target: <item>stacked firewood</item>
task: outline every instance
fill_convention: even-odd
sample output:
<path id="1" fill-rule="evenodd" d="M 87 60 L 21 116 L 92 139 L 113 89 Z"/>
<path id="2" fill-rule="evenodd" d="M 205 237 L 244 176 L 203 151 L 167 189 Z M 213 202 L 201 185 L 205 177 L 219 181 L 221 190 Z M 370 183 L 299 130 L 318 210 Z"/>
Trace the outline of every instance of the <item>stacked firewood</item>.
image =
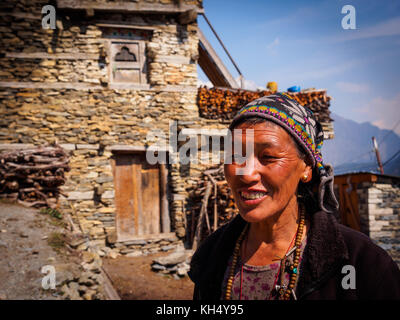
<path id="1" fill-rule="evenodd" d="M 188 227 L 188 240 L 192 243 L 194 249 L 207 236 L 213 232 L 218 228 L 231 220 L 238 212 L 230 189 L 224 177 L 222 166 L 216 168 L 204 171 L 202 175 L 196 179 L 197 183 L 193 184 L 189 189 Z"/>
<path id="2" fill-rule="evenodd" d="M 309 91 L 304 91 L 296 93 L 290 93 L 290 95 L 302 105 L 307 107 L 313 112 L 319 122 L 331 122 L 332 120 L 329 109 L 331 97 L 327 95 L 325 90 L 311 90 Z"/>
<path id="3" fill-rule="evenodd" d="M 198 91 L 197 102 L 202 117 L 213 119 L 225 119 L 227 120 L 232 119 L 238 110 L 247 103 L 260 97 L 271 94 L 271 91 L 263 91 L 233 90 L 218 88 L 212 88 L 200 87 Z"/>
<path id="4" fill-rule="evenodd" d="M 69 161 L 69 157 L 61 146 L 56 145 L 13 151 L 9 151 L 0 153 L 0 198 L 4 198 L 16 201 L 27 206 L 44 207 L 56 208 L 57 199 L 60 193 L 59 187 L 65 183 L 64 172 L 70 170 L 68 165 Z"/>
<path id="5" fill-rule="evenodd" d="M 200 87 L 198 91 L 197 102 L 201 116 L 208 119 L 214 119 L 231 120 L 240 108 L 250 102 L 263 96 L 267 96 L 273 93 L 267 90 L 259 91 L 241 90 L 233 89 Z M 309 108 L 313 111 L 318 121 L 323 122 L 331 122 L 329 107 L 331 98 L 326 94 L 326 90 L 309 90 L 296 93 L 287 93 L 292 97 L 300 103 L 300 104 Z"/>

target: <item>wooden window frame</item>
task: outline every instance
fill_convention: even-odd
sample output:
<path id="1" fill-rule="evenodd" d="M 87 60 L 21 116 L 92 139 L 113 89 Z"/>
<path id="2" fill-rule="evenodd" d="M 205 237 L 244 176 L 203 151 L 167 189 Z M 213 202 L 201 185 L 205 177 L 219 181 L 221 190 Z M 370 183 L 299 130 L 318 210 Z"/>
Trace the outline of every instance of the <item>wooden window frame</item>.
<path id="1" fill-rule="evenodd" d="M 139 86 L 148 84 L 147 77 L 147 70 L 145 50 L 146 46 L 146 41 L 142 40 L 138 40 L 120 39 L 114 38 L 116 39 L 107 39 L 107 50 L 109 59 L 108 68 L 108 77 L 110 85 L 125 86 L 137 85 Z M 118 62 L 114 61 L 114 55 L 117 53 L 114 44 L 138 44 L 139 48 L 136 62 Z M 113 68 L 116 66 L 128 69 L 139 69 L 139 82 L 120 82 L 115 80 L 114 77 Z"/>

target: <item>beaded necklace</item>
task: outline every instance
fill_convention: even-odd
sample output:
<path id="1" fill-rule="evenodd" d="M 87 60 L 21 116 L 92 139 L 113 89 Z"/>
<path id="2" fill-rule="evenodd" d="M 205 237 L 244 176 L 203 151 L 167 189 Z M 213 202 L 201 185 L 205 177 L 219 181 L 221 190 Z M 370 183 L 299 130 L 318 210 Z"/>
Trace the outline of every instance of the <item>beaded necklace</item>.
<path id="1" fill-rule="evenodd" d="M 292 244 L 290 244 L 286 254 L 280 261 L 280 270 L 279 270 L 275 280 L 274 289 L 278 292 L 280 300 L 290 300 L 291 294 L 295 300 L 296 296 L 294 292 L 294 286 L 295 286 L 298 274 L 298 266 L 300 257 L 301 249 L 300 247 L 305 223 L 305 209 L 303 204 L 301 202 L 300 209 L 300 219 L 296 233 L 295 244 L 293 248 L 289 250 Z M 250 225 L 247 223 L 236 242 L 234 250 L 232 263 L 227 284 L 225 296 L 225 300 L 231 300 L 232 289 L 235 272 L 236 267 L 240 249 L 241 245 Z M 287 267 L 289 267 L 290 275 L 289 285 L 285 286 L 283 283 L 285 267 L 286 267 L 286 258 L 295 250 L 295 255 L 292 264 Z M 276 286 L 276 281 L 279 274 L 280 278 L 280 284 Z"/>

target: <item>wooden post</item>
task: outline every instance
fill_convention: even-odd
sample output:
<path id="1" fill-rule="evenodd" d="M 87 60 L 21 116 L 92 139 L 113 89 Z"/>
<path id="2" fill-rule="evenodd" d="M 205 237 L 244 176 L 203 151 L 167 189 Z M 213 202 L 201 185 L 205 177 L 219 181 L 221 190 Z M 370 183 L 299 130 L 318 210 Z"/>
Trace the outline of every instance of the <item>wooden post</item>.
<path id="1" fill-rule="evenodd" d="M 380 155 L 378 148 L 378 147 L 375 137 L 372 137 L 373 145 L 374 145 L 374 149 L 376 154 L 377 160 L 379 167 L 381 175 L 382 174 L 384 174 L 384 172 L 381 160 Z"/>
<path id="2" fill-rule="evenodd" d="M 216 231 L 218 227 L 218 213 L 217 202 L 217 198 L 218 192 L 217 185 L 215 182 L 214 189 L 214 220 L 213 231 Z"/>
<path id="3" fill-rule="evenodd" d="M 167 187 L 168 173 L 166 169 L 165 164 L 160 164 L 160 182 L 161 200 L 160 198 L 161 204 L 160 208 L 161 214 L 161 227 L 162 233 L 169 233 L 170 231 L 170 220 L 168 206 L 167 191 Z"/>
<path id="4" fill-rule="evenodd" d="M 200 212 L 198 219 L 197 224 L 195 235 L 192 247 L 193 252 L 197 249 L 198 245 L 201 240 L 201 234 L 204 216 L 207 214 L 207 206 L 209 197 L 211 193 L 212 185 L 213 184 L 209 181 L 208 180 L 204 196 L 202 202 L 202 204 Z"/>

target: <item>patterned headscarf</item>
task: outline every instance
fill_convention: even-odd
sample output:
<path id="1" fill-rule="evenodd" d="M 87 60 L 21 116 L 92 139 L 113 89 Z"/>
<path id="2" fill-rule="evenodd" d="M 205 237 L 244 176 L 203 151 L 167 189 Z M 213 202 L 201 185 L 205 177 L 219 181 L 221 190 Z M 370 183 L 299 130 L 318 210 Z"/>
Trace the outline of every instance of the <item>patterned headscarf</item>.
<path id="1" fill-rule="evenodd" d="M 323 142 L 323 132 L 321 124 L 315 118 L 312 111 L 308 108 L 301 105 L 295 100 L 285 93 L 278 93 L 276 94 L 262 97 L 251 102 L 242 108 L 234 118 L 229 128 L 232 130 L 238 122 L 245 118 L 254 117 L 261 117 L 276 123 L 285 129 L 303 149 L 310 160 L 314 169 L 320 179 L 318 197 L 319 207 L 326 212 L 334 212 L 340 207 L 334 193 L 333 184 L 333 167 L 329 164 L 323 164 L 321 149 Z"/>

